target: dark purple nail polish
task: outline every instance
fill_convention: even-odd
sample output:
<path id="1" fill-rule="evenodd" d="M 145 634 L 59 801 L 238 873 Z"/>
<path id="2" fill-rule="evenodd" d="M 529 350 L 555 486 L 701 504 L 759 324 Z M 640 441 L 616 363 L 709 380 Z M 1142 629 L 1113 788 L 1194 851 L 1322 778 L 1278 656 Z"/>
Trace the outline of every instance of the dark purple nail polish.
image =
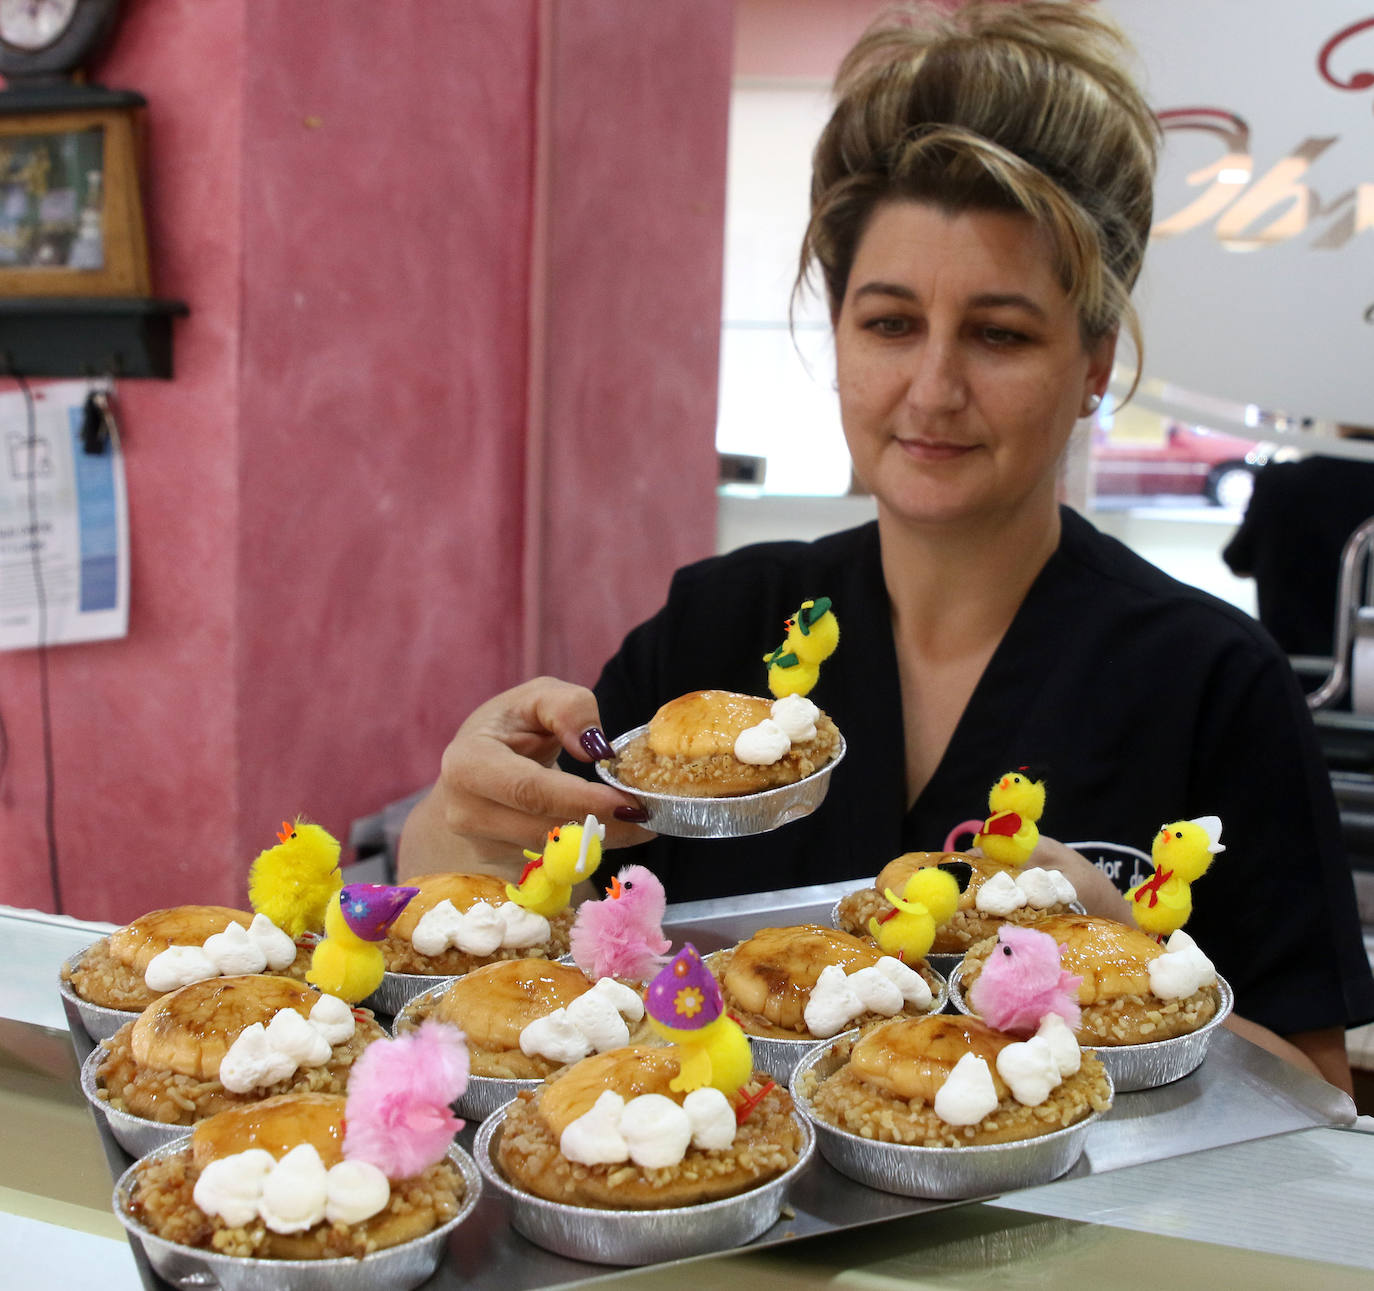
<path id="1" fill-rule="evenodd" d="M 614 809 L 613 814 L 617 820 L 634 824 L 645 824 L 648 819 L 648 813 L 644 808 L 637 806 L 622 806 Z"/>
<path id="2" fill-rule="evenodd" d="M 579 742 L 584 751 L 595 760 L 608 759 L 614 757 L 614 750 L 603 732 L 597 727 L 589 727 L 579 736 Z"/>

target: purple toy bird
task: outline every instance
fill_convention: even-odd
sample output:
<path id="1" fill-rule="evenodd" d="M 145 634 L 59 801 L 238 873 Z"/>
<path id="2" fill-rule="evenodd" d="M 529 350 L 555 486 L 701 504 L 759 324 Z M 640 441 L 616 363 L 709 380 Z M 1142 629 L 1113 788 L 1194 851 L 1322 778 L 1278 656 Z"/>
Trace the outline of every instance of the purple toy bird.
<path id="1" fill-rule="evenodd" d="M 647 868 L 633 864 L 615 876 L 604 900 L 583 903 L 578 909 L 570 936 L 570 949 L 577 966 L 591 978 L 610 977 L 647 981 L 666 961 L 671 942 L 661 931 L 667 898 L 660 880 Z"/>
<path id="2" fill-rule="evenodd" d="M 1006 923 L 999 929 L 998 942 L 968 994 L 969 1005 L 989 1025 L 1001 1031 L 1023 1034 L 1035 1033 L 1044 1015 L 1057 1012 L 1072 1031 L 1079 1026 L 1081 1011 L 1075 994 L 1083 979 L 1061 969 L 1061 949 L 1048 934 L 1026 927 Z"/>

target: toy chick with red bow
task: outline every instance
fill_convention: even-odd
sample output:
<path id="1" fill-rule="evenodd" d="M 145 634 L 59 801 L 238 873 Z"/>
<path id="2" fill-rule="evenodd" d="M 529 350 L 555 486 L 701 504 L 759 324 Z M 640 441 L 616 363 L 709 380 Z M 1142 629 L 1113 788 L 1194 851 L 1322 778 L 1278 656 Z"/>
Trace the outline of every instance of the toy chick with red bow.
<path id="1" fill-rule="evenodd" d="M 1125 899 L 1137 925 L 1161 941 L 1184 925 L 1192 911 L 1191 886 L 1208 869 L 1214 856 L 1225 849 L 1221 842 L 1221 820 L 1215 816 L 1205 816 L 1190 820 L 1183 820 L 1164 825 L 1154 839 L 1151 850 L 1155 871 L 1151 877 L 1128 890 Z"/>
<path id="2" fill-rule="evenodd" d="M 998 863 L 1015 867 L 1023 865 L 1034 850 L 1039 840 L 1038 821 L 1045 807 L 1045 787 L 1042 781 L 1033 778 L 1026 766 L 1002 776 L 991 788 L 988 799 L 990 814 L 975 837 L 974 842 L 984 856 Z"/>

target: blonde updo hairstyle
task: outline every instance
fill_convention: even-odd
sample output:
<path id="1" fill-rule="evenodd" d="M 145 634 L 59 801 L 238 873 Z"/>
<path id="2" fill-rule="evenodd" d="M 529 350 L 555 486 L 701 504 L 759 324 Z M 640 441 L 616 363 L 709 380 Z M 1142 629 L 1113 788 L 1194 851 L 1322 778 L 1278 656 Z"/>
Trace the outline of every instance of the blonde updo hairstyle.
<path id="1" fill-rule="evenodd" d="M 838 317 L 858 244 L 877 206 L 896 199 L 928 202 L 951 214 L 972 210 L 1012 211 L 1027 214 L 1049 237 L 1059 280 L 1078 312 L 1085 347 L 1125 326 L 1139 356 L 1142 336 L 1129 295 L 1140 269 L 1151 224 L 1158 121 L 1124 66 L 1127 44 L 1119 29 L 1082 2 L 1042 0 L 1024 3 L 973 3 L 951 13 L 927 4 L 891 12 L 870 28 L 846 57 L 835 80 L 836 107 L 814 150 L 810 221 L 803 241 L 797 291 L 819 265 L 832 318 Z"/>

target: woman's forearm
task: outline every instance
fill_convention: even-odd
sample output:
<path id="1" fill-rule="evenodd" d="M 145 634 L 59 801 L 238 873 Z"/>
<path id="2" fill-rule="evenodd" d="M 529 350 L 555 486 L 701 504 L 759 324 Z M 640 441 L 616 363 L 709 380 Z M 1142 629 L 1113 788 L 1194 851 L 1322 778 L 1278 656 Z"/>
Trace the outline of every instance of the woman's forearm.
<path id="1" fill-rule="evenodd" d="M 1233 1014 L 1223 1025 L 1238 1035 L 1306 1072 L 1325 1080 L 1348 1093 L 1353 1093 L 1353 1083 L 1346 1050 L 1344 1029 L 1337 1027 L 1317 1029 L 1281 1036 L 1259 1024 Z"/>

